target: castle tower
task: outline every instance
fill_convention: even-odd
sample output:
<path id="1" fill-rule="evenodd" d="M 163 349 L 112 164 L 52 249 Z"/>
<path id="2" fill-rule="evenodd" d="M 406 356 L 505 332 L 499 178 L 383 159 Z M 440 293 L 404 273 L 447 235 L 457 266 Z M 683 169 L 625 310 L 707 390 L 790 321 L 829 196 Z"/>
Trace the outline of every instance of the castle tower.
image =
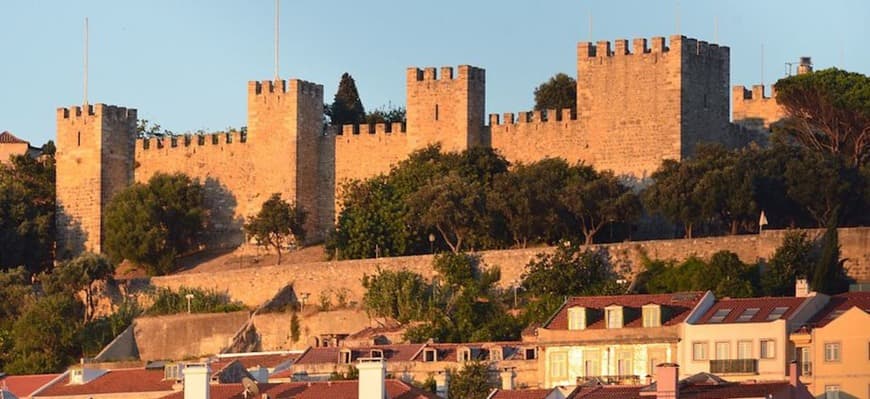
<path id="1" fill-rule="evenodd" d="M 482 144 L 485 106 L 485 70 L 467 65 L 460 65 L 456 77 L 452 67 L 442 67 L 439 76 L 435 68 L 427 68 L 423 70 L 414 67 L 407 69 L 407 129 L 410 149 L 415 150 L 437 142 L 442 143 L 442 149 L 450 151 L 459 151 Z"/>
<path id="2" fill-rule="evenodd" d="M 271 193 L 280 192 L 285 200 L 293 200 L 308 213 L 306 231 L 312 234 L 310 238 L 319 238 L 314 233 L 322 231 L 319 225 L 318 167 L 320 148 L 320 139 L 324 132 L 323 111 L 323 85 L 294 79 L 258 82 L 252 80 L 248 85 L 248 141 L 258 149 L 251 155 L 256 158 L 256 181 L 250 183 L 259 190 L 254 194 L 257 198 L 243 199 L 253 208 L 247 209 L 246 214 L 255 214 Z"/>
<path id="3" fill-rule="evenodd" d="M 680 36 L 671 36 L 668 45 L 663 37 L 653 37 L 650 44 L 646 39 L 603 41 L 595 43 L 582 42 L 578 44 L 577 70 L 577 99 L 578 117 L 584 130 L 601 139 L 600 146 L 609 150 L 596 155 L 592 161 L 598 168 L 611 169 L 618 173 L 642 174 L 638 178 L 648 177 L 666 158 L 681 159 L 692 154 L 697 144 L 701 142 L 723 141 L 723 137 L 728 131 L 729 48 Z"/>
<path id="4" fill-rule="evenodd" d="M 58 108 L 57 113 L 57 151 L 56 156 L 57 180 L 56 184 L 57 204 L 57 257 L 62 258 L 76 255 L 84 251 L 101 252 L 104 235 L 104 212 L 111 198 L 118 192 L 131 184 L 133 176 L 135 130 L 137 110 L 101 104 L 82 107 Z"/>

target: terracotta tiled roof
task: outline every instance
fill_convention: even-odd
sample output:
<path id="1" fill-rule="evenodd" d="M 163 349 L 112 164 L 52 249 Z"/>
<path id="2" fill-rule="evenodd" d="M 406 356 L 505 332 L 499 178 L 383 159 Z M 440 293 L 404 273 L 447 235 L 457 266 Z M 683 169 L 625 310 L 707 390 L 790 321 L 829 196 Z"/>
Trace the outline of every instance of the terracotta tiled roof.
<path id="1" fill-rule="evenodd" d="M 870 314 L 870 292 L 850 292 L 847 293 L 831 296 L 828 304 L 811 319 L 808 324 L 813 327 L 822 327 L 837 318 L 839 315 L 853 307 L 857 307 Z"/>
<path id="2" fill-rule="evenodd" d="M 236 356 L 228 356 L 219 358 L 222 361 L 229 361 L 236 360 L 240 362 L 246 369 L 258 366 L 269 368 L 274 368 L 288 361 L 292 361 L 298 358 L 302 354 L 298 353 L 289 353 L 273 354 L 248 354 Z"/>
<path id="3" fill-rule="evenodd" d="M 801 304 L 809 298 L 793 297 L 764 297 L 760 298 L 738 298 L 718 300 L 699 320 L 699 324 L 761 322 L 766 322 L 781 319 L 788 319 Z M 780 312 L 773 312 L 779 307 Z M 718 314 L 719 318 L 714 318 Z M 779 317 L 775 316 L 780 313 Z"/>
<path id="4" fill-rule="evenodd" d="M 161 391 L 171 391 L 175 381 L 164 380 L 164 373 L 162 369 L 153 370 L 139 369 L 120 369 L 109 371 L 88 383 L 72 385 L 68 383 L 68 378 L 56 383 L 40 393 L 39 396 L 57 396 L 90 395 L 117 393 L 156 392 Z"/>
<path id="5" fill-rule="evenodd" d="M 266 394 L 273 399 L 311 399 L 315 398 L 346 399 L 358 399 L 358 381 L 335 381 L 329 382 L 262 384 L 257 384 L 260 394 Z M 436 395 L 419 389 L 397 380 L 385 380 L 388 399 L 438 399 Z M 210 386 L 210 399 L 245 399 L 243 384 L 221 384 Z M 162 399 L 183 399 L 183 392 L 177 392 L 166 396 Z"/>
<path id="6" fill-rule="evenodd" d="M 546 399 L 548 395 L 552 392 L 552 389 L 525 389 L 521 390 L 499 390 L 495 392 L 496 393 L 489 398 L 493 399 Z"/>
<path id="7" fill-rule="evenodd" d="M 787 393 L 791 387 L 788 382 L 763 382 L 761 383 L 732 383 L 717 385 L 706 385 L 702 384 L 685 386 L 680 388 L 680 398 L 685 399 L 711 399 L 734 398 L 752 398 L 779 397 L 783 392 Z"/>
<path id="8" fill-rule="evenodd" d="M 600 310 L 612 305 L 620 305 L 626 307 L 640 309 L 643 305 L 657 304 L 669 310 L 670 317 L 661 321 L 664 326 L 677 324 L 683 321 L 702 298 L 705 293 L 699 291 L 667 294 L 624 295 L 604 296 L 571 297 L 566 302 L 543 328 L 558 330 L 566 330 L 568 326 L 568 309 L 574 306 Z M 623 326 L 627 328 L 642 326 L 642 316 L 639 311 L 626 320 Z M 587 320 L 586 329 L 602 329 L 606 328 L 603 317 L 596 317 L 593 321 Z"/>
<path id="9" fill-rule="evenodd" d="M 295 365 L 330 363 L 337 363 L 339 360 L 339 354 L 342 349 L 351 350 L 351 362 L 355 362 L 355 359 L 371 357 L 371 350 L 379 350 L 383 351 L 384 358 L 387 362 L 394 361 L 411 361 L 416 353 L 423 347 L 423 344 L 395 344 L 391 345 L 379 345 L 349 348 L 332 347 L 320 348 L 311 348 L 298 358 Z"/>
<path id="10" fill-rule="evenodd" d="M 26 144 L 30 144 L 26 141 L 18 138 L 11 133 L 7 131 L 3 131 L 0 135 L 0 143 L 5 144 L 19 144 L 23 143 Z"/>
<path id="11" fill-rule="evenodd" d="M 41 375 L 31 375 L 7 376 L 4 378 L 0 378 L 0 387 L 5 386 L 8 391 L 21 398 L 28 397 L 35 391 L 59 376 L 61 374 L 43 374 Z"/>

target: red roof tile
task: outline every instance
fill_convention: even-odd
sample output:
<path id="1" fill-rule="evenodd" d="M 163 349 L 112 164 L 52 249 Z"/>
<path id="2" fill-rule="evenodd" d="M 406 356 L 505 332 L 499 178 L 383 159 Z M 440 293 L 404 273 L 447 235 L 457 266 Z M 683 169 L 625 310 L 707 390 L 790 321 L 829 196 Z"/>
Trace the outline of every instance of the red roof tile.
<path id="1" fill-rule="evenodd" d="M 765 382 L 763 383 L 730 383 L 718 385 L 708 385 L 702 384 L 685 386 L 680 389 L 680 398 L 685 399 L 714 399 L 737 398 L 761 398 L 775 396 L 784 392 L 788 392 L 791 386 L 786 382 Z"/>
<path id="2" fill-rule="evenodd" d="M 47 384 L 60 375 L 61 374 L 43 374 L 41 375 L 29 375 L 7 376 L 4 378 L 0 379 L 0 387 L 5 386 L 8 391 L 19 397 L 29 397 L 33 392 Z"/>
<path id="3" fill-rule="evenodd" d="M 283 353 L 277 354 L 274 353 L 270 354 L 247 354 L 235 356 L 226 356 L 219 358 L 222 360 L 237 360 L 246 368 L 250 368 L 258 366 L 269 368 L 274 368 L 288 361 L 296 360 L 301 354 L 299 353 Z"/>
<path id="4" fill-rule="evenodd" d="M 0 143 L 5 144 L 30 144 L 26 141 L 18 138 L 11 133 L 7 131 L 3 131 L 0 135 Z"/>
<path id="5" fill-rule="evenodd" d="M 870 292 L 851 292 L 832 296 L 827 305 L 812 318 L 808 323 L 811 327 L 822 327 L 837 318 L 839 315 L 853 307 L 857 307 L 870 314 Z"/>
<path id="6" fill-rule="evenodd" d="M 273 399 L 307 399 L 311 398 L 356 399 L 358 395 L 358 381 L 335 381 L 331 382 L 294 383 L 266 384 L 257 384 L 260 394 L 266 394 Z M 411 386 L 399 380 L 385 380 L 387 395 L 391 399 L 438 399 L 436 395 Z M 210 386 L 210 399 L 245 399 L 243 384 L 221 384 Z M 183 399 L 183 392 L 177 392 L 166 396 L 162 399 Z"/>
<path id="7" fill-rule="evenodd" d="M 801 304 L 809 298 L 793 297 L 763 297 L 761 298 L 741 298 L 719 299 L 699 320 L 699 324 L 737 323 L 752 322 L 767 322 L 780 319 L 788 319 Z M 770 314 L 777 308 L 785 308 L 781 316 L 775 318 Z M 721 309 L 720 316 L 724 315 L 721 321 L 710 321 Z M 745 319 L 740 317 L 747 311 Z"/>
<path id="8" fill-rule="evenodd" d="M 523 389 L 521 390 L 498 390 L 490 399 L 545 399 L 552 391 L 552 389 Z"/>
<path id="9" fill-rule="evenodd" d="M 567 398 L 576 399 L 631 399 L 640 398 L 640 391 L 643 386 L 636 385 L 634 386 L 618 386 L 607 385 L 603 386 L 581 387 Z M 645 396 L 644 398 L 650 398 Z"/>
<path id="10" fill-rule="evenodd" d="M 333 347 L 319 348 L 311 348 L 298 358 L 295 364 L 297 365 L 331 363 L 337 363 L 339 360 L 339 353 L 343 350 L 351 350 L 351 363 L 358 359 L 370 357 L 372 350 L 382 350 L 385 361 L 409 361 L 413 360 L 415 355 L 425 345 L 421 344 L 395 344 L 393 345 L 378 345 L 348 348 Z"/>
<path id="11" fill-rule="evenodd" d="M 270 398 L 275 399 L 295 398 L 298 394 L 307 389 L 308 383 L 285 383 L 281 384 L 267 383 L 259 383 L 258 388 L 261 394 L 267 394 Z M 245 387 L 241 384 L 214 384 L 210 386 L 210 399 L 245 399 Z M 170 394 L 161 399 L 183 399 L 184 395 L 183 391 Z"/>
<path id="12" fill-rule="evenodd" d="M 164 373 L 162 369 L 155 370 L 137 369 L 119 369 L 108 371 L 103 375 L 87 383 L 72 385 L 68 383 L 68 378 L 53 385 L 41 392 L 38 396 L 56 396 L 89 395 L 116 393 L 125 393 L 171 391 L 175 381 L 164 380 Z"/>
<path id="13" fill-rule="evenodd" d="M 643 305 L 657 304 L 670 310 L 670 318 L 661 321 L 664 326 L 673 325 L 683 321 L 704 295 L 704 292 L 682 292 L 684 293 L 602 296 L 571 297 L 566 302 L 543 328 L 558 330 L 566 330 L 568 326 L 567 308 L 578 307 L 601 310 L 612 305 L 620 305 L 626 307 L 640 309 Z M 642 315 L 638 312 L 623 323 L 625 328 L 642 327 Z M 602 329 L 606 328 L 603 316 L 587 322 L 586 329 Z"/>

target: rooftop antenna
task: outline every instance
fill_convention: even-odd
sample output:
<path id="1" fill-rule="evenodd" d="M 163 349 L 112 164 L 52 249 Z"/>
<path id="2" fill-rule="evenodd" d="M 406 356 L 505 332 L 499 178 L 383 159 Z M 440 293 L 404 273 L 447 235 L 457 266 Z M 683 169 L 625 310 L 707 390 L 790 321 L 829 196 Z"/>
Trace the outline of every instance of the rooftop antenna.
<path id="1" fill-rule="evenodd" d="M 588 16 L 589 21 L 588 26 L 588 39 L 591 44 L 593 40 L 593 19 L 591 10 L 590 8 L 589 18 Z"/>
<path id="2" fill-rule="evenodd" d="M 762 42 L 761 47 L 761 85 L 764 86 L 764 45 Z"/>
<path id="3" fill-rule="evenodd" d="M 719 39 L 718 35 L 719 31 L 718 20 L 718 16 L 714 16 L 714 41 L 715 43 L 719 43 Z"/>
<path id="4" fill-rule="evenodd" d="M 89 36 L 88 19 L 89 18 L 85 17 L 84 24 L 84 37 L 83 60 L 83 104 L 86 108 L 88 104 L 88 54 Z"/>
<path id="5" fill-rule="evenodd" d="M 676 3 L 675 12 L 675 16 L 676 34 L 679 35 L 680 33 L 680 5 L 679 0 L 678 0 L 674 3 Z"/>
<path id="6" fill-rule="evenodd" d="M 279 7 L 280 0 L 275 0 L 275 11 L 274 44 L 274 71 L 275 81 L 279 80 L 279 17 L 280 5 Z"/>

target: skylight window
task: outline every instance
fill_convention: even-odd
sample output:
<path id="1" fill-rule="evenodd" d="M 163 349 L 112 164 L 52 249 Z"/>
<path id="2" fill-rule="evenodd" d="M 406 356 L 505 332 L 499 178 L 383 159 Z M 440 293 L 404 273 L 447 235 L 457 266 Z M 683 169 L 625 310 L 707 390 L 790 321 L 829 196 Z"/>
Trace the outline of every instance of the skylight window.
<path id="1" fill-rule="evenodd" d="M 758 313 L 760 309 L 758 308 L 746 308 L 740 315 L 737 319 L 738 322 L 746 322 L 751 320 Z"/>
<path id="2" fill-rule="evenodd" d="M 776 320 L 780 319 L 785 312 L 790 308 L 787 307 L 775 307 L 770 313 L 767 318 L 768 321 Z"/>
<path id="3" fill-rule="evenodd" d="M 828 318 L 832 320 L 838 317 L 844 313 L 845 313 L 845 310 L 835 310 L 829 314 Z"/>
<path id="4" fill-rule="evenodd" d="M 721 323 L 724 319 L 732 310 L 733 309 L 728 308 L 726 309 L 720 309 L 716 311 L 709 321 L 711 323 Z"/>

